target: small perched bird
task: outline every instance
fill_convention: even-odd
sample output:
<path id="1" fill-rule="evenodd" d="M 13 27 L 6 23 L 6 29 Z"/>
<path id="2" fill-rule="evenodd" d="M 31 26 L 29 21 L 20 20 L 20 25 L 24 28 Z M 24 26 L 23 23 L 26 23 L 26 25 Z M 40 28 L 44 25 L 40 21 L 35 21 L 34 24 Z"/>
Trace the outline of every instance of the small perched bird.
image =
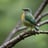
<path id="1" fill-rule="evenodd" d="M 31 28 L 31 31 L 33 27 L 34 28 L 38 31 L 38 25 L 37 27 L 36 22 L 34 16 L 32 14 L 31 10 L 28 8 L 24 8 L 23 11 L 21 18 L 21 20 L 24 24 L 26 26 Z"/>

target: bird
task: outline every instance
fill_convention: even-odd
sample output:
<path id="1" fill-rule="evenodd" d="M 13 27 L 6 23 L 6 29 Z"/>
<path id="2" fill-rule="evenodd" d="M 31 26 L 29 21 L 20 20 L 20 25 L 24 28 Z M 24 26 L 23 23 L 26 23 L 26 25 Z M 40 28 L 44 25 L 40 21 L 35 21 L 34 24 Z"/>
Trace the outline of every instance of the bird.
<path id="1" fill-rule="evenodd" d="M 34 15 L 33 17 L 31 9 L 27 8 L 23 8 L 22 10 L 23 10 L 21 17 L 21 20 L 24 25 L 29 28 L 30 28 L 31 31 L 33 28 L 38 31 L 39 29 L 37 25 L 36 26 L 36 21 Z"/>

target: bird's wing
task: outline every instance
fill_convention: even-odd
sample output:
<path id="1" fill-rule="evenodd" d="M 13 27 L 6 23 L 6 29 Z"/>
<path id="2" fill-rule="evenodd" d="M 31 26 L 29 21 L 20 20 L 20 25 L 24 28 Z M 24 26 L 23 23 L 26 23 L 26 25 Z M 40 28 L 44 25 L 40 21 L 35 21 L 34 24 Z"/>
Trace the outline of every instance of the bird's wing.
<path id="1" fill-rule="evenodd" d="M 36 25 L 36 22 L 33 16 L 31 15 L 26 15 L 25 18 L 25 20 L 29 22 L 34 25 Z"/>

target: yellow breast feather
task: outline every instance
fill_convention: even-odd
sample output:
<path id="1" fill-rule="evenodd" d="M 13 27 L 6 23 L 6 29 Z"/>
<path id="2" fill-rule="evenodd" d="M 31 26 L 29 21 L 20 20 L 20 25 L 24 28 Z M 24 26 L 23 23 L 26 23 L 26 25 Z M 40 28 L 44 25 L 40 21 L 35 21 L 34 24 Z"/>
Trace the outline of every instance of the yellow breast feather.
<path id="1" fill-rule="evenodd" d="M 24 21 L 25 17 L 24 12 L 21 16 L 21 20 Z"/>

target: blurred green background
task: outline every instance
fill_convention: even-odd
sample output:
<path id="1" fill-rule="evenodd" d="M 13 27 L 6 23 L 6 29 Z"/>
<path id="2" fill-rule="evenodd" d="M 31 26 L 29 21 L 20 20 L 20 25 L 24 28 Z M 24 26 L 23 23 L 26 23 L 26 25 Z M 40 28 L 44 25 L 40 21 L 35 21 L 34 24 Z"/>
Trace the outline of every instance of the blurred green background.
<path id="1" fill-rule="evenodd" d="M 17 22 L 20 20 L 20 16 L 22 12 L 22 8 L 28 8 L 32 9 L 33 16 L 35 12 L 43 1 L 44 0 L 0 0 L 0 46 L 2 43 L 8 35 L 12 29 L 16 26 Z M 36 36 L 32 36 L 25 39 L 20 42 L 16 45 L 15 46 L 14 48 L 48 48 L 48 35 L 34 35 Z M 41 27 L 39 28 L 43 30 L 48 30 L 48 25 L 46 25 L 48 24 L 44 25 Z M 48 12 L 48 5 L 47 5 L 42 13 L 47 12 Z M 48 19 L 48 15 L 47 17 L 44 17 L 41 21 Z"/>

